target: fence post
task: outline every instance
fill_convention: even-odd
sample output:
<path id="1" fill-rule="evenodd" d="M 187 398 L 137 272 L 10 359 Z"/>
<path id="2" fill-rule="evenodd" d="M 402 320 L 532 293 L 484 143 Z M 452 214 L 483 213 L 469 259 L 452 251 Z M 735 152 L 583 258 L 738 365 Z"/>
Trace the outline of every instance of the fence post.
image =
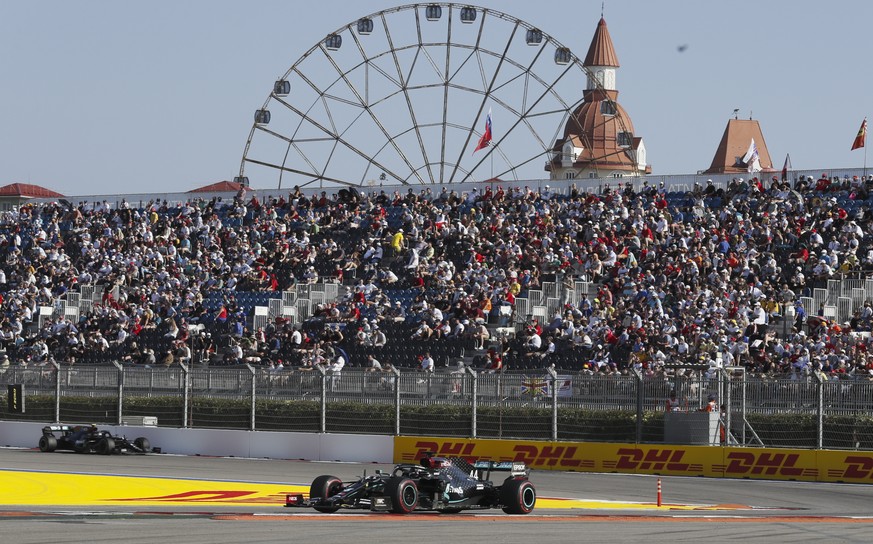
<path id="1" fill-rule="evenodd" d="M 816 408 L 817 424 L 817 449 L 823 449 L 823 419 L 824 415 L 823 412 L 824 398 L 823 394 L 824 384 L 824 380 L 819 372 L 814 372 L 813 374 L 816 384 L 816 390 L 817 404 Z"/>
<path id="2" fill-rule="evenodd" d="M 189 424 L 188 417 L 189 395 L 190 384 L 189 369 L 187 365 L 181 362 L 180 363 L 180 367 L 182 368 L 183 384 L 183 407 L 182 428 L 188 428 Z M 154 372 L 154 368 L 150 371 Z"/>
<path id="3" fill-rule="evenodd" d="M 546 368 L 547 371 L 551 378 L 551 392 L 552 410 L 551 433 L 551 441 L 557 441 L 558 437 L 558 393 L 557 372 L 552 368 Z"/>
<path id="4" fill-rule="evenodd" d="M 742 376 L 742 393 L 741 404 L 742 426 L 741 439 L 743 447 L 747 444 L 746 435 L 746 431 L 747 415 L 746 411 L 747 393 L 747 386 L 746 373 L 747 372 L 743 371 Z"/>
<path id="5" fill-rule="evenodd" d="M 121 426 L 123 423 L 122 419 L 123 417 L 123 406 L 124 384 L 124 367 L 117 361 L 112 361 L 112 364 L 116 367 L 117 371 L 117 425 Z"/>
<path id="6" fill-rule="evenodd" d="M 732 435 L 731 431 L 732 417 L 732 385 L 731 374 L 725 370 L 726 399 L 725 400 L 726 411 L 725 418 L 725 445 L 730 445 Z"/>
<path id="7" fill-rule="evenodd" d="M 465 371 L 467 371 L 471 378 L 472 383 L 471 388 L 472 395 L 471 396 L 471 438 L 477 438 L 477 425 L 478 383 L 476 371 L 469 367 L 465 367 Z"/>
<path id="8" fill-rule="evenodd" d="M 502 395 L 503 389 L 503 375 L 506 367 L 502 367 L 497 374 L 497 392 L 496 398 L 498 409 L 498 438 L 503 438 L 502 433 L 503 409 L 503 399 Z"/>
<path id="9" fill-rule="evenodd" d="M 256 379 L 256 370 L 248 363 L 245 364 L 251 374 L 251 382 L 250 405 L 250 430 L 252 431 L 256 430 L 256 386 L 257 388 Z"/>
<path id="10" fill-rule="evenodd" d="M 631 367 L 632 372 L 635 379 L 636 389 L 636 419 L 635 440 L 637 444 L 642 443 L 643 416 L 644 406 L 644 401 L 643 378 L 642 374 L 638 369 Z"/>
<path id="11" fill-rule="evenodd" d="M 53 360 L 50 360 L 50 363 L 54 366 L 55 370 L 55 386 L 54 419 L 54 423 L 60 423 L 60 409 L 61 373 L 61 369 L 60 364 Z"/>
<path id="12" fill-rule="evenodd" d="M 320 373 L 320 420 L 319 433 L 326 433 L 326 415 L 327 393 L 327 371 L 322 365 L 315 365 L 316 370 Z"/>
<path id="13" fill-rule="evenodd" d="M 721 374 L 724 381 L 724 389 L 726 392 L 723 398 L 725 406 L 725 419 L 724 423 L 725 429 L 725 441 L 723 445 L 730 445 L 732 436 L 731 431 L 731 412 L 732 408 L 731 395 L 732 390 L 731 383 L 731 375 L 729 370 L 725 368 L 721 368 Z"/>
<path id="14" fill-rule="evenodd" d="M 400 378 L 401 374 L 399 370 L 392 365 L 391 367 L 391 371 L 394 376 L 395 416 L 395 436 L 399 436 L 401 433 L 401 401 Z"/>

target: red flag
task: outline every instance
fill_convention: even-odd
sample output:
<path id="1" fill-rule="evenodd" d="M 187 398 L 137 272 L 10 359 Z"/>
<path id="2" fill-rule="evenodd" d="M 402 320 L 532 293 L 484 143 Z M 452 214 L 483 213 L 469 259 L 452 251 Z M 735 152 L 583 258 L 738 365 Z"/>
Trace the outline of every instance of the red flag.
<path id="1" fill-rule="evenodd" d="M 851 150 L 854 150 L 860 148 L 865 147 L 866 134 L 867 122 L 865 117 L 857 134 L 852 145 Z"/>
<path id="2" fill-rule="evenodd" d="M 485 130 L 480 138 L 476 147 L 473 153 L 489 145 L 492 139 L 492 127 L 491 112 L 490 108 L 486 118 Z"/>

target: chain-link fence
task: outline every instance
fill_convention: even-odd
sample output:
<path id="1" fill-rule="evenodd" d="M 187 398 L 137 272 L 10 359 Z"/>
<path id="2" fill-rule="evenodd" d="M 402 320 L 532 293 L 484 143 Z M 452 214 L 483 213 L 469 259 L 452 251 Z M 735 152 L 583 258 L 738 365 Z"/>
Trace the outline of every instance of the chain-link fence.
<path id="1" fill-rule="evenodd" d="M 664 442 L 664 404 L 674 390 L 681 412 L 702 410 L 710 397 L 717 399 L 728 444 L 781 447 L 873 449 L 873 382 L 860 379 L 829 380 L 817 374 L 797 379 L 763 379 L 748 377 L 741 371 L 723 371 L 714 375 L 687 373 L 680 377 L 654 378 L 641 375 L 559 374 L 551 370 L 486 374 L 463 368 L 444 373 L 378 372 L 352 367 L 336 373 L 320 369 L 270 369 L 250 367 L 202 368 L 150 368 L 117 366 L 11 368 L 0 374 L 4 397 L 0 409 L 0 419 L 77 423 L 138 424 L 155 419 L 159 426 L 286 431 L 650 443 Z M 25 392 L 25 412 L 10 413 L 5 397 L 7 385 L 21 384 Z"/>

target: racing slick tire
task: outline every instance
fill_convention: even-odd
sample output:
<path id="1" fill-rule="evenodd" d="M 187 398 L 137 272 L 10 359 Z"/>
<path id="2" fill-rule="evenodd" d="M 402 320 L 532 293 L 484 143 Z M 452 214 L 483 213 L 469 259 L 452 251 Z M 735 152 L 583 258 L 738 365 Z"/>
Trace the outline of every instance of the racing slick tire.
<path id="1" fill-rule="evenodd" d="M 45 435 L 40 438 L 39 443 L 39 448 L 41 452 L 52 452 L 56 450 L 57 446 L 57 441 L 56 437 L 52 436 Z"/>
<path id="2" fill-rule="evenodd" d="M 342 490 L 342 481 L 338 478 L 331 475 L 322 475 L 314 479 L 310 487 L 310 499 L 325 499 L 336 494 Z M 339 510 L 339 506 L 313 506 L 316 511 L 324 513 L 333 513 Z"/>
<path id="3" fill-rule="evenodd" d="M 145 453 L 151 452 L 150 443 L 147 438 L 143 437 L 139 437 L 134 440 L 134 446 L 140 449 Z"/>
<path id="4" fill-rule="evenodd" d="M 390 497 L 392 508 L 392 512 L 399 514 L 408 514 L 414 511 L 418 505 L 419 495 L 417 486 L 414 480 L 403 477 L 392 477 L 386 483 L 386 494 Z"/>
<path id="5" fill-rule="evenodd" d="M 528 514 L 533 511 L 536 501 L 536 490 L 532 483 L 526 479 L 507 478 L 500 490 L 500 501 L 503 507 L 503 511 L 508 514 Z"/>
<path id="6" fill-rule="evenodd" d="M 95 449 L 96 453 L 103 455 L 111 455 L 115 449 L 115 441 L 110 437 L 104 437 L 99 440 L 97 444 Z"/>

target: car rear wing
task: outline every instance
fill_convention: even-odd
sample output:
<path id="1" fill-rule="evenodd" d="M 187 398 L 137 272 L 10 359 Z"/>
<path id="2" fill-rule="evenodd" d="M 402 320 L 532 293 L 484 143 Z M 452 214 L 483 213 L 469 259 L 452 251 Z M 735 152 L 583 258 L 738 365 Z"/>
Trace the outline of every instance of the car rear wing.
<path id="1" fill-rule="evenodd" d="M 514 461 L 485 461 L 481 460 L 473 463 L 473 468 L 479 471 L 487 471 L 490 475 L 490 472 L 495 471 L 510 472 L 511 476 L 529 476 L 529 470 L 525 463 Z"/>
<path id="2" fill-rule="evenodd" d="M 43 427 L 43 432 L 68 431 L 72 430 L 71 426 L 63 424 L 56 424 Z"/>

